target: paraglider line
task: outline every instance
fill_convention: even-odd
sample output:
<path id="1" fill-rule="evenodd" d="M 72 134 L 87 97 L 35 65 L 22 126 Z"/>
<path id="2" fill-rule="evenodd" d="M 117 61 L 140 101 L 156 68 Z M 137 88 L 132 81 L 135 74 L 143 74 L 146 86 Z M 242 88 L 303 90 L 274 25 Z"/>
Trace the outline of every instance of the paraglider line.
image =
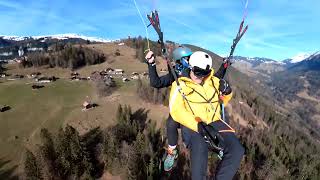
<path id="1" fill-rule="evenodd" d="M 147 26 L 142 16 L 138 6 L 137 5 L 136 1 L 134 0 L 133 0 L 136 8 L 138 12 L 142 22 L 145 28 L 146 35 L 147 41 L 147 47 L 148 49 L 146 51 L 150 50 L 149 38 L 148 29 L 147 31 Z"/>

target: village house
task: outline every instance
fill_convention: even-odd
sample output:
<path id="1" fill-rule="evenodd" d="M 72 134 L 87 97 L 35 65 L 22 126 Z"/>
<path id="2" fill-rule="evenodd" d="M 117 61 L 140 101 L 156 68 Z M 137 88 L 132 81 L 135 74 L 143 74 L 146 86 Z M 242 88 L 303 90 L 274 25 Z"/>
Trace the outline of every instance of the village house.
<path id="1" fill-rule="evenodd" d="M 38 78 L 35 80 L 39 83 L 49 83 L 57 80 L 58 79 L 54 76 L 50 77 L 44 77 Z"/>
<path id="2" fill-rule="evenodd" d="M 131 79 L 135 80 L 139 79 L 139 75 L 134 75 L 130 77 Z"/>
<path id="3" fill-rule="evenodd" d="M 4 106 L 0 105 L 0 112 L 4 112 L 10 110 L 11 108 L 11 107 L 7 105 L 2 105 Z"/>
<path id="4" fill-rule="evenodd" d="M 111 72 L 115 70 L 112 68 L 108 68 L 104 70 L 107 72 Z"/>
<path id="5" fill-rule="evenodd" d="M 116 69 L 114 70 L 115 74 L 120 75 L 122 75 L 124 72 L 124 70 L 120 69 Z"/>
<path id="6" fill-rule="evenodd" d="M 74 76 L 79 76 L 79 73 L 75 72 L 71 72 L 71 74 L 69 75 Z"/>
<path id="7" fill-rule="evenodd" d="M 127 78 L 122 78 L 123 83 L 124 82 L 126 82 L 131 81 Z"/>
<path id="8" fill-rule="evenodd" d="M 5 78 L 7 75 L 8 74 L 2 73 L 0 75 L 1 78 Z"/>
<path id="9" fill-rule="evenodd" d="M 95 103 L 91 103 L 87 101 L 85 101 L 82 105 L 83 108 L 82 111 L 85 111 L 93 108 L 98 106 L 99 105 Z"/>

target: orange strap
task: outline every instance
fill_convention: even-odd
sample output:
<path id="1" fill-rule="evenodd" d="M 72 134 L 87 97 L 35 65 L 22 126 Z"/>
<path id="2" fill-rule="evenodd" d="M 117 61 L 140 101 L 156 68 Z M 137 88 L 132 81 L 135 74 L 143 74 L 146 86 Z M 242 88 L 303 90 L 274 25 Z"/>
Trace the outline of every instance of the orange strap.
<path id="1" fill-rule="evenodd" d="M 235 133 L 235 130 L 231 129 L 233 130 L 221 130 L 217 132 L 222 132 L 220 133 L 225 132 L 231 132 Z"/>
<path id="2" fill-rule="evenodd" d="M 195 121 L 199 122 L 198 123 L 202 122 L 201 118 L 199 117 L 195 117 Z"/>

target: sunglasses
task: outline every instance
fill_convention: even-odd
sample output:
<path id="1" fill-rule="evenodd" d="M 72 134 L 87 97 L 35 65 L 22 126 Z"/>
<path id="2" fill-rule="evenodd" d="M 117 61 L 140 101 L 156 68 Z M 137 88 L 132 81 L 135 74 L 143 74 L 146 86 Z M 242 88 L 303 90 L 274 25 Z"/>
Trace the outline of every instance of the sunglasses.
<path id="1" fill-rule="evenodd" d="M 211 73 L 211 69 L 207 68 L 208 69 L 202 69 L 196 66 L 195 65 L 192 69 L 193 72 L 195 76 L 199 77 L 197 78 L 202 78 L 207 76 Z"/>

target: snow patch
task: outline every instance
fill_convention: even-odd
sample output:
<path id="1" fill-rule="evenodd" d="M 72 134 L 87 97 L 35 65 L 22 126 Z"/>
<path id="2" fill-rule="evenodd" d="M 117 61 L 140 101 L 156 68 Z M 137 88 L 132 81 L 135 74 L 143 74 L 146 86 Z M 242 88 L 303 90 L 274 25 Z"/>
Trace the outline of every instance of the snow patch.
<path id="1" fill-rule="evenodd" d="M 29 48 L 26 50 L 31 51 L 42 51 L 44 49 L 42 48 L 37 48 L 33 47 L 35 48 Z"/>
<path id="2" fill-rule="evenodd" d="M 14 54 L 11 52 L 3 52 L 5 53 L 1 53 L 0 55 L 3 56 L 10 56 Z"/>
<path id="3" fill-rule="evenodd" d="M 320 51 L 318 51 L 314 53 L 304 60 L 310 60 L 320 55 Z"/>
<path id="4" fill-rule="evenodd" d="M 8 36 L 0 35 L 0 37 L 1 37 L 6 40 L 21 41 L 27 39 L 27 37 L 13 36 Z"/>
<path id="5" fill-rule="evenodd" d="M 302 61 L 306 59 L 312 55 L 313 54 L 307 53 L 298 53 L 298 54 L 290 59 L 293 59 L 289 62 L 293 63 L 297 63 Z"/>
<path id="6" fill-rule="evenodd" d="M 272 61 L 263 62 L 266 64 L 275 64 L 284 65 L 285 63 L 284 62 Z"/>

